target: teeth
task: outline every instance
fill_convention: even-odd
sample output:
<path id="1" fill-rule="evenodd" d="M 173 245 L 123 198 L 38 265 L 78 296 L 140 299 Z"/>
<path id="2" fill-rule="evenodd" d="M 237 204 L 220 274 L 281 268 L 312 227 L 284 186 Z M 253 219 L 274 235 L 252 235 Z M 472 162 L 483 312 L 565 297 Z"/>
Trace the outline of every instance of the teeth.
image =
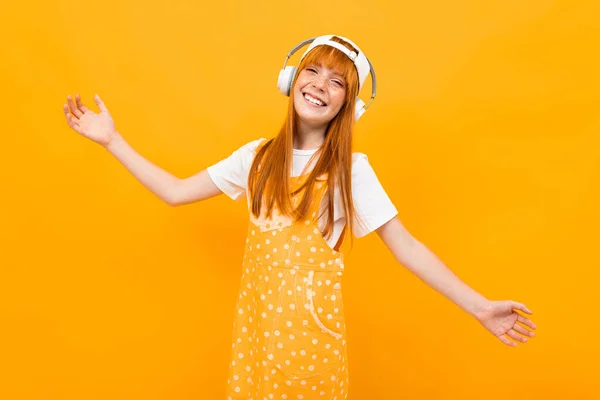
<path id="1" fill-rule="evenodd" d="M 321 106 L 325 104 L 319 100 L 314 98 L 308 94 L 305 94 L 305 98 L 309 101 L 313 103 Z"/>

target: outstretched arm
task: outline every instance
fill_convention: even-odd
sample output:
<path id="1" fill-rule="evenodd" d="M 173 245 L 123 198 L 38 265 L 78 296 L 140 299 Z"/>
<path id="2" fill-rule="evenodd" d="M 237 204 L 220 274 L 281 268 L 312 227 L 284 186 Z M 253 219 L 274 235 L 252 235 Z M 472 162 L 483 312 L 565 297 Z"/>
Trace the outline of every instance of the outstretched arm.
<path id="1" fill-rule="evenodd" d="M 173 175 L 150 161 L 141 155 L 125 141 L 119 133 L 115 133 L 115 137 L 105 148 L 145 187 L 170 206 L 179 206 L 207 199 L 222 193 L 220 189 L 213 182 L 205 169 L 187 178 L 182 179 Z"/>
<path id="2" fill-rule="evenodd" d="M 506 338 L 505 334 L 518 341 L 525 343 L 527 338 L 516 333 L 532 337 L 535 334 L 516 323 L 519 322 L 533 329 L 537 328 L 535 324 L 527 318 L 514 311 L 519 310 L 529 314 L 533 314 L 525 305 L 511 300 L 499 301 L 490 301 L 474 290 L 461 280 L 431 251 L 409 233 L 398 218 L 395 217 L 377 229 L 378 235 L 394 255 L 397 261 L 408 269 L 435 290 L 451 300 L 467 313 L 473 316 L 489 331 L 504 343 L 510 346 L 516 346 L 516 343 Z"/>

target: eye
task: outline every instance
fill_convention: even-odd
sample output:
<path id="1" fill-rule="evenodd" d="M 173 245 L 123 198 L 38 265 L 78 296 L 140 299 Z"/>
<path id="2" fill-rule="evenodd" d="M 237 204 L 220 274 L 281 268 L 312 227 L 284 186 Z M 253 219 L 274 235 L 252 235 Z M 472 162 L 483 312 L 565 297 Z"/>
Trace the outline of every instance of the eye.
<path id="1" fill-rule="evenodd" d="M 340 87 L 343 87 L 343 83 L 337 80 L 334 80 L 333 82 Z"/>
<path id="2" fill-rule="evenodd" d="M 317 73 L 317 72 L 315 68 L 310 67 L 306 69 L 308 70 L 306 71 L 308 71 L 312 72 Z"/>

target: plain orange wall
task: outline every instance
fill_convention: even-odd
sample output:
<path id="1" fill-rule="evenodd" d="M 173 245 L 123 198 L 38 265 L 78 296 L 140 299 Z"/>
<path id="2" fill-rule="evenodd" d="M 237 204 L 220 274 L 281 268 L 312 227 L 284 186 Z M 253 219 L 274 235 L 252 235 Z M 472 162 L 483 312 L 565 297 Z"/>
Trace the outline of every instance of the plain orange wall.
<path id="1" fill-rule="evenodd" d="M 396 263 L 375 233 L 357 241 L 346 266 L 345 296 L 349 333 L 351 399 L 600 399 L 598 376 L 598 308 L 600 304 L 598 247 L 600 155 L 599 7 L 597 1 L 440 1 L 216 2 L 68 1 L 11 2 L 5 6 L 1 31 L 2 135 L 0 146 L 0 398 L 8 400 L 223 399 L 247 217 L 244 202 L 233 202 L 224 196 L 178 208 L 169 208 L 145 189 L 107 152 L 68 128 L 61 109 L 67 94 L 79 93 L 95 111 L 92 94 L 100 93 L 126 139 L 145 157 L 180 177 L 193 175 L 254 138 L 275 135 L 284 117 L 287 99 L 276 90 L 276 79 L 287 52 L 302 39 L 331 32 L 351 38 L 361 46 L 376 68 L 379 95 L 356 129 L 356 149 L 365 152 L 408 229 L 469 284 L 490 299 L 514 299 L 530 306 L 538 335 L 527 344 L 510 349 L 483 329 L 476 321 Z"/>

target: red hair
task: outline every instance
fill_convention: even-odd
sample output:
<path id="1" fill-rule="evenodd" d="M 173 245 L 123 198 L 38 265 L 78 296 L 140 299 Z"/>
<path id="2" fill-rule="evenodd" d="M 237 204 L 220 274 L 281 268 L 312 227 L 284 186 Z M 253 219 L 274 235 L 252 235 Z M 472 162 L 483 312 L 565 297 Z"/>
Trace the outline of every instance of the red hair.
<path id="1" fill-rule="evenodd" d="M 275 204 L 282 214 L 293 217 L 296 221 L 305 218 L 312 200 L 312 190 L 318 177 L 327 173 L 327 220 L 322 234 L 326 238 L 330 238 L 333 231 L 334 219 L 334 190 L 337 185 L 342 199 L 346 220 L 346 226 L 352 231 L 355 213 L 352 197 L 352 135 L 355 119 L 355 105 L 359 90 L 358 74 L 353 62 L 342 51 L 330 46 L 322 45 L 314 48 L 306 55 L 298 67 L 292 86 L 296 84 L 299 73 L 309 64 L 321 65 L 331 69 L 337 69 L 346 81 L 345 100 L 337 115 L 333 118 L 326 129 L 324 143 L 313 156 L 321 155 L 302 186 L 294 192 L 290 192 L 290 175 L 297 116 L 294 106 L 293 91 L 290 96 L 287 117 L 277 136 L 264 142 L 259 148 L 249 171 L 248 191 L 251 202 L 251 211 L 256 217 L 260 216 L 263 199 L 266 207 L 266 217 L 270 219 Z M 304 194 L 297 208 L 292 207 L 291 196 L 305 189 Z M 353 46 L 336 36 L 332 40 L 342 44 L 350 50 L 358 52 Z"/>

